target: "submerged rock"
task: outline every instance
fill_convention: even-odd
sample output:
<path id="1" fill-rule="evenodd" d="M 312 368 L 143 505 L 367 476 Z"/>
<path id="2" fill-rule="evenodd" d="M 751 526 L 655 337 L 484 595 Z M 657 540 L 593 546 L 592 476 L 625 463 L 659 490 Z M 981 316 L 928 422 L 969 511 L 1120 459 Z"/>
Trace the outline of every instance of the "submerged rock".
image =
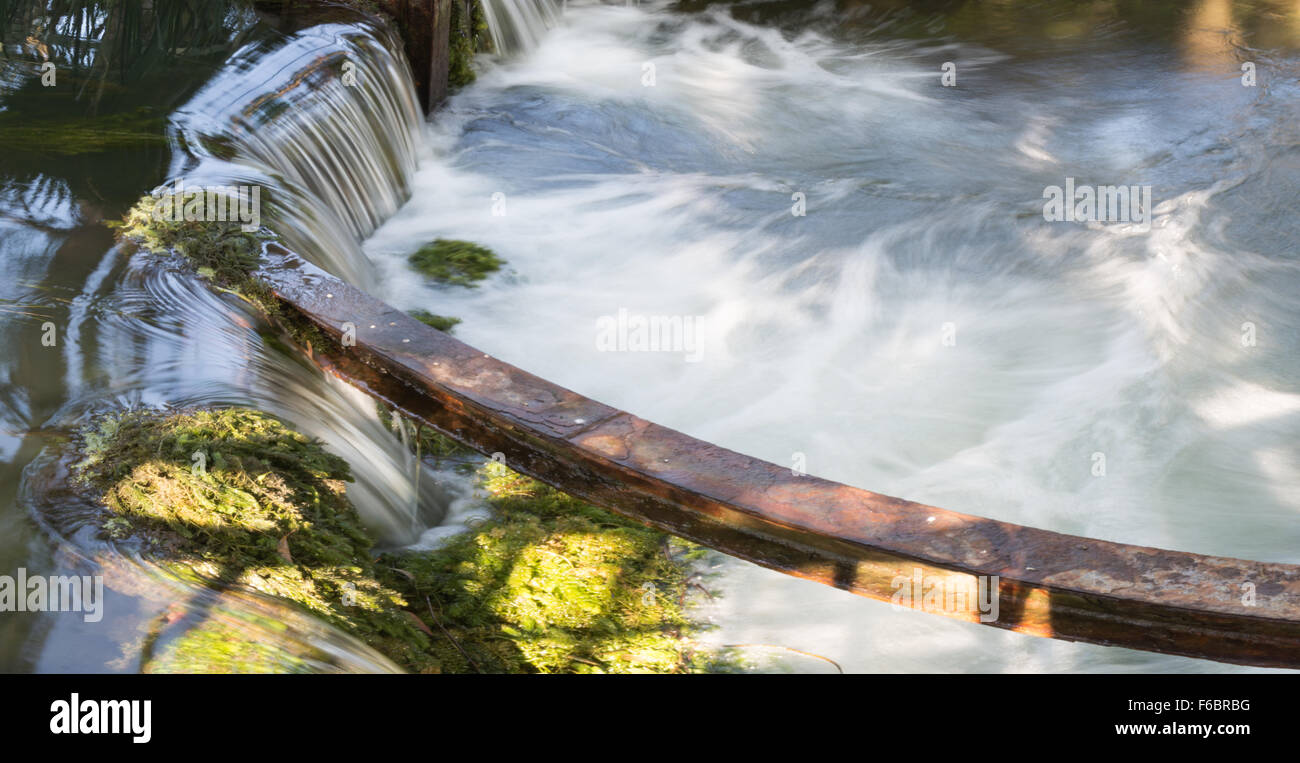
<path id="1" fill-rule="evenodd" d="M 444 332 L 450 333 L 455 326 L 462 322 L 459 318 L 434 314 L 428 311 L 422 309 L 408 310 L 408 314 L 427 325 Z"/>
<path id="2" fill-rule="evenodd" d="M 473 286 L 494 272 L 498 271 L 504 263 L 495 253 L 485 247 L 470 242 L 440 238 L 422 247 L 409 257 L 409 262 L 416 270 L 439 282 L 452 285 Z"/>

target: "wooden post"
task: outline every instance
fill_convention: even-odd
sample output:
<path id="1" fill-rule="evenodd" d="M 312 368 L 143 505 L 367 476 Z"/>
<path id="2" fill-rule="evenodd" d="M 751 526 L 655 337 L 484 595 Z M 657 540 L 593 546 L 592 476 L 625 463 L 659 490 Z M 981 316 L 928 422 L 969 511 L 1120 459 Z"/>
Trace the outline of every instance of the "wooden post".
<path id="1" fill-rule="evenodd" d="M 429 0 L 433 9 L 433 34 L 430 53 L 430 70 L 427 111 L 433 110 L 446 98 L 449 86 L 450 22 L 452 11 L 452 0 Z"/>
<path id="2" fill-rule="evenodd" d="M 384 0 L 383 6 L 395 21 L 404 41 L 407 57 L 411 65 L 414 86 L 426 113 L 437 107 L 447 96 L 449 67 L 451 0 Z"/>

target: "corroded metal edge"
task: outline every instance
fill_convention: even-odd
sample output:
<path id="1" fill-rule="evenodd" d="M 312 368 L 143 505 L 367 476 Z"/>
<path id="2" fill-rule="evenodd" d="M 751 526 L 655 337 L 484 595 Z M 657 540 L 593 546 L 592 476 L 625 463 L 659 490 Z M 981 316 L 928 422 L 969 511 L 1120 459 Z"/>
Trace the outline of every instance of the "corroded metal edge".
<path id="1" fill-rule="evenodd" d="M 998 576 L 999 619 L 985 624 L 1026 634 L 1267 667 L 1300 667 L 1300 566 L 1199 555 L 1072 536 L 931 507 L 808 476 L 704 442 L 579 395 L 487 355 L 342 282 L 276 245 L 269 245 L 261 273 L 281 300 L 321 328 L 334 342 L 312 350 L 316 360 L 334 374 L 480 452 L 503 454 L 510 467 L 613 511 L 760 565 L 888 602 L 906 577 Z M 979 623 L 979 613 L 972 607 L 935 613 Z M 1245 583 L 1254 585 L 1254 606 L 1242 598 Z"/>

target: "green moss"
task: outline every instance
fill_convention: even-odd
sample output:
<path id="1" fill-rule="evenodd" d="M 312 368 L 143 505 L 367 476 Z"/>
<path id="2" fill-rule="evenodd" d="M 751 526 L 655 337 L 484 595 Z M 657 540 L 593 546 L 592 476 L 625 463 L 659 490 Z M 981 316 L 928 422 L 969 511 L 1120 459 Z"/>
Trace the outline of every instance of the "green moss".
<path id="1" fill-rule="evenodd" d="M 82 460 L 73 467 L 78 479 L 96 492 L 105 510 L 104 533 L 117 540 L 138 540 L 143 552 L 177 577 L 215 581 L 219 585 L 237 584 L 289 602 L 363 640 L 410 671 L 438 671 L 438 664 L 428 650 L 429 638 L 405 609 L 405 599 L 378 580 L 369 555 L 372 542 L 344 493 L 344 482 L 352 479 L 347 463 L 268 415 L 245 409 L 167 413 L 138 411 L 103 417 L 81 434 Z M 195 629 L 173 644 L 170 662 L 202 670 L 233 669 L 242 659 L 257 665 L 265 651 L 249 646 L 216 646 L 235 637 L 215 624 Z"/>
<path id="2" fill-rule="evenodd" d="M 490 250 L 479 245 L 464 241 L 445 239 L 437 239 L 409 256 L 409 262 L 416 270 L 440 282 L 453 285 L 474 286 L 476 282 L 499 270 L 504 262 Z"/>
<path id="3" fill-rule="evenodd" d="M 462 322 L 459 318 L 437 315 L 422 309 L 408 310 L 408 314 L 427 325 L 444 332 L 450 333 L 455 326 Z"/>
<path id="4" fill-rule="evenodd" d="M 433 645 L 444 671 L 489 672 L 671 673 L 723 669 L 728 665 L 717 656 L 696 650 L 691 637 L 700 628 L 685 612 L 693 561 L 703 550 L 594 507 L 490 461 L 483 466 L 482 477 L 494 517 L 451 540 L 435 554 L 390 554 L 379 559 L 385 582 L 413 601 L 425 601 L 427 608 L 418 615 L 446 638 Z"/>
<path id="5" fill-rule="evenodd" d="M 238 221 L 174 221 L 156 218 L 154 209 L 165 197 L 145 196 L 127 214 L 123 221 L 107 223 L 122 237 L 128 238 L 155 252 L 175 251 L 189 259 L 195 267 L 220 285 L 228 287 L 242 285 L 259 263 L 262 243 L 271 237 L 263 231 L 245 232 Z"/>
<path id="6" fill-rule="evenodd" d="M 220 289 L 243 299 L 289 333 L 295 341 L 307 348 L 324 345 L 326 339 L 317 327 L 295 311 L 286 309 L 266 283 L 251 276 L 260 264 L 263 244 L 275 237 L 267 229 L 245 233 L 239 221 L 173 221 L 154 217 L 154 209 L 166 196 L 157 198 L 146 195 L 128 212 L 122 221 L 106 223 L 120 238 L 159 254 L 174 252 L 186 258 L 197 271 Z M 263 215 L 270 216 L 274 205 L 264 197 L 261 201 Z"/>
<path id="7" fill-rule="evenodd" d="M 168 642 L 143 660 L 143 668 L 149 673 L 310 673 L 310 666 L 302 656 L 288 653 L 277 644 L 262 639 L 251 638 L 238 625 L 213 617 L 204 621 Z M 263 627 L 274 629 L 274 623 L 262 623 Z"/>
<path id="8" fill-rule="evenodd" d="M 481 467 L 481 480 L 494 516 L 431 552 L 401 552 L 370 560 L 371 541 L 344 492 L 349 465 L 271 416 L 247 409 L 173 412 L 136 411 L 101 417 L 79 435 L 81 459 L 72 467 L 77 480 L 93 489 L 103 508 L 102 533 L 118 542 L 138 543 L 142 553 L 177 578 L 223 587 L 237 585 L 286 601 L 362 640 L 406 669 L 421 672 L 683 672 L 729 669 L 735 665 L 694 646 L 699 626 L 686 615 L 694 562 L 704 550 L 584 503 L 490 461 Z M 196 621 L 181 634 L 164 640 L 151 633 L 143 669 L 154 671 L 243 672 L 308 670 L 307 661 L 259 642 L 229 614 Z"/>
<path id="9" fill-rule="evenodd" d="M 475 53 L 491 50 L 491 40 L 485 16 L 478 0 L 453 0 L 451 4 L 449 63 L 448 82 L 452 89 L 463 87 L 473 82 L 476 77 L 472 64 Z"/>

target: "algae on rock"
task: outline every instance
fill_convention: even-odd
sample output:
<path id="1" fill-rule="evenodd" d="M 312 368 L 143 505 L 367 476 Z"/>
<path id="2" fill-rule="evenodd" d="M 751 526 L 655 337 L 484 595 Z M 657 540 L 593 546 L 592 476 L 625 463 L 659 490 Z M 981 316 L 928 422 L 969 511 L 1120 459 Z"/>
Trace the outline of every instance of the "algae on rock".
<path id="1" fill-rule="evenodd" d="M 286 601 L 356 637 L 407 670 L 419 672 L 689 672 L 729 668 L 728 664 L 693 641 L 701 626 L 687 614 L 694 562 L 704 550 L 587 504 L 488 460 L 479 474 L 493 516 L 431 551 L 402 551 L 371 560 L 372 541 L 343 490 L 351 475 L 347 463 L 266 413 L 234 408 L 172 412 L 141 410 L 102 416 L 81 433 L 74 475 L 95 493 L 104 508 L 103 534 L 119 542 L 138 542 L 144 555 L 175 576 L 222 586 L 240 586 Z M 159 669 L 213 671 L 300 669 L 277 660 L 262 646 L 240 642 L 240 630 L 207 620 L 165 643 Z"/>
<path id="2" fill-rule="evenodd" d="M 476 53 L 489 50 L 492 44 L 485 15 L 480 4 L 482 0 L 452 0 L 451 5 L 448 80 L 449 86 L 454 90 L 472 83 L 476 77 L 472 64 L 473 58 Z"/>
<path id="3" fill-rule="evenodd" d="M 166 196 L 145 195 L 127 214 L 122 221 L 106 223 L 119 237 L 157 254 L 175 253 L 182 256 L 217 289 L 239 297 L 289 333 L 294 340 L 306 347 L 324 346 L 326 339 L 317 326 L 293 310 L 285 308 L 267 284 L 253 275 L 261 262 L 263 245 L 276 237 L 266 229 L 246 233 L 239 221 L 205 221 L 169 220 L 154 213 L 156 207 Z M 264 213 L 269 211 L 270 201 L 263 200 Z M 177 203 L 173 197 L 168 203 Z"/>
<path id="4" fill-rule="evenodd" d="M 82 459 L 73 467 L 78 478 L 97 493 L 105 509 L 105 534 L 118 540 L 137 539 L 144 554 L 176 576 L 203 579 L 222 585 L 236 584 L 299 605 L 313 615 L 357 637 L 410 671 L 436 671 L 438 666 L 428 653 L 428 636 L 404 609 L 405 600 L 377 579 L 370 556 L 372 542 L 343 489 L 352 476 L 346 462 L 267 414 L 237 408 L 166 413 L 144 410 L 104 416 L 82 434 Z M 212 629 L 199 628 L 183 636 L 204 640 L 186 646 L 192 662 L 195 654 L 212 653 L 214 669 L 234 658 L 214 646 Z"/>
<path id="5" fill-rule="evenodd" d="M 422 309 L 408 310 L 408 314 L 425 324 L 449 334 L 455 326 L 462 322 L 460 318 L 438 315 Z"/>
<path id="6" fill-rule="evenodd" d="M 409 262 L 416 270 L 441 283 L 472 287 L 492 273 L 498 271 L 505 262 L 487 248 L 470 242 L 439 238 L 424 246 L 409 256 Z"/>
<path id="7" fill-rule="evenodd" d="M 385 580 L 411 600 L 426 599 L 429 608 L 418 615 L 447 634 L 447 641 L 433 644 L 444 670 L 482 672 L 670 673 L 730 669 L 729 663 L 694 643 L 701 626 L 687 614 L 694 563 L 706 550 L 622 518 L 517 473 L 494 461 L 487 461 L 480 472 L 494 515 L 430 554 L 389 554 L 380 563 L 398 573 Z"/>

